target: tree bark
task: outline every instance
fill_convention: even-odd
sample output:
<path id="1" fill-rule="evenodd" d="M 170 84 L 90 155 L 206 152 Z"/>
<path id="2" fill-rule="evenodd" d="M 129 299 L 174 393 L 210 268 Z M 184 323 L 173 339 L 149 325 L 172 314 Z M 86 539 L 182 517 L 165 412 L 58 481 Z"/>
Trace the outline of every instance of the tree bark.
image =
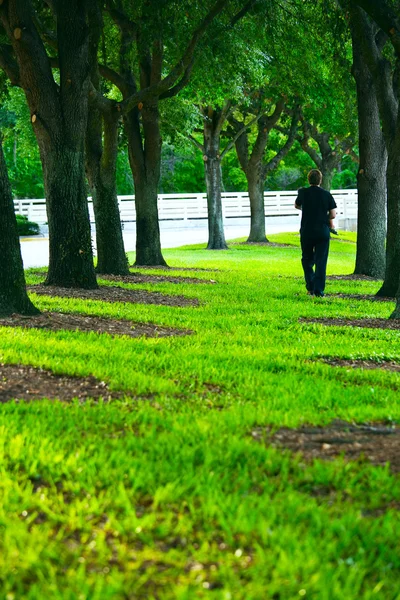
<path id="1" fill-rule="evenodd" d="M 67 3 L 60 0 L 54 2 L 57 30 L 60 78 L 59 86 L 54 79 L 50 60 L 33 20 L 33 8 L 30 1 L 9 0 L 0 13 L 2 23 L 13 48 L 18 63 L 19 83 L 24 89 L 36 137 L 38 141 L 43 168 L 49 222 L 50 256 L 47 284 L 71 287 L 96 288 L 97 284 L 94 270 L 90 227 L 85 180 L 85 168 L 84 145 L 87 122 L 89 82 L 88 61 L 88 11 L 86 1 L 71 0 Z"/>
<path id="2" fill-rule="evenodd" d="M 143 127 L 143 142 L 140 127 L 138 108 L 133 110 L 125 117 L 124 121 L 128 142 L 129 159 L 135 186 L 136 227 L 136 265 L 147 266 L 167 266 L 162 254 L 158 210 L 158 189 L 161 167 L 161 151 L 162 143 L 160 131 L 158 100 L 143 106 L 141 112 Z"/>
<path id="3" fill-rule="evenodd" d="M 386 183 L 387 181 L 387 221 L 386 262 L 384 282 L 377 295 L 391 297 L 395 296 L 399 286 L 400 274 L 400 133 L 399 102 L 397 78 L 397 72 L 393 72 L 392 65 L 382 52 L 387 39 L 386 35 L 381 36 L 379 30 L 363 10 L 356 6 L 350 6 L 352 26 L 359 40 L 363 58 L 371 74 L 374 84 L 385 143 L 388 157 Z"/>
<path id="4" fill-rule="evenodd" d="M 387 208 L 388 220 L 387 233 L 386 256 L 386 265 L 384 283 L 376 295 L 383 297 L 394 297 L 398 291 L 400 278 L 400 152 L 394 148 L 389 149 L 387 172 Z"/>
<path id="5" fill-rule="evenodd" d="M 31 302 L 27 294 L 22 260 L 14 208 L 12 192 L 8 177 L 2 146 L 0 143 L 0 254 L 1 258 L 0 267 L 0 316 L 4 317 L 16 313 L 31 315 L 40 313 Z"/>
<path id="6" fill-rule="evenodd" d="M 86 140 L 86 168 L 88 180 L 91 188 L 96 227 L 97 263 L 96 271 L 103 274 L 124 275 L 129 274 L 128 262 L 125 252 L 118 202 L 116 179 L 120 114 L 119 110 L 120 106 L 115 102 L 104 98 L 99 103 L 98 96 L 101 85 L 98 60 L 98 52 L 104 26 L 101 3 L 96 0 L 90 7 L 89 15 L 91 24 L 90 33 L 89 63 L 93 88 L 91 89 Z"/>
<path id="7" fill-rule="evenodd" d="M 88 180 L 92 191 L 93 204 L 96 226 L 97 264 L 96 271 L 102 274 L 125 275 L 129 274 L 128 262 L 125 251 L 117 194 L 116 179 L 116 169 L 118 146 L 119 113 L 103 114 L 91 107 L 89 114 L 88 132 L 86 142 L 86 159 Z M 103 128 L 104 124 L 104 147 L 102 139 Z"/>
<path id="8" fill-rule="evenodd" d="M 208 242 L 207 249 L 212 250 L 216 250 L 227 249 L 224 232 L 221 194 L 222 182 L 220 139 L 221 129 L 226 117 L 228 106 L 221 109 L 212 109 L 208 107 L 203 109 L 204 119 L 204 156 L 205 176 L 207 192 L 208 222 L 209 237 Z"/>
<path id="9" fill-rule="evenodd" d="M 247 179 L 250 204 L 250 218 L 251 222 L 250 229 L 250 233 L 247 242 L 267 242 L 266 233 L 264 194 L 264 188 L 265 178 L 260 173 L 260 166 L 258 165 L 249 164 L 245 174 Z"/>
<path id="10" fill-rule="evenodd" d="M 378 104 L 372 76 L 367 65 L 363 60 L 361 42 L 358 37 L 357 33 L 350 20 L 350 27 L 352 34 L 353 58 L 353 67 L 352 72 L 356 82 L 358 109 L 359 137 L 359 150 L 360 164 L 357 177 L 358 197 L 357 242 L 356 260 L 354 273 L 380 278 L 384 278 L 385 268 L 386 211 L 386 185 L 387 153 L 381 125 Z"/>
<path id="11" fill-rule="evenodd" d="M 327 164 L 323 161 L 321 169 L 321 172 L 323 177 L 321 185 L 325 190 L 330 191 L 332 187 L 332 182 L 334 175 L 334 170 Z"/>
<path id="12" fill-rule="evenodd" d="M 83 150 L 79 151 L 68 148 L 63 144 L 56 148 L 49 148 L 48 144 L 45 152 L 41 152 L 43 165 L 44 179 L 46 194 L 49 231 L 49 247 L 50 259 L 46 285 L 53 285 L 67 287 L 79 287 L 90 289 L 97 287 L 93 264 L 92 249 L 86 186 L 84 171 L 85 158 Z"/>

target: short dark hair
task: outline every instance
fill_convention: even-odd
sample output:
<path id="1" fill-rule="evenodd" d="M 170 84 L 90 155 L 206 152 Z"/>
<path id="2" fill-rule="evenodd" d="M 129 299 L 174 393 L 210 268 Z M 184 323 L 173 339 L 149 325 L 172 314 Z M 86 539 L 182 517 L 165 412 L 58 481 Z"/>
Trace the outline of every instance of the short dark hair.
<path id="1" fill-rule="evenodd" d="M 322 172 L 316 169 L 312 169 L 308 174 L 308 181 L 310 185 L 321 185 L 323 177 Z"/>

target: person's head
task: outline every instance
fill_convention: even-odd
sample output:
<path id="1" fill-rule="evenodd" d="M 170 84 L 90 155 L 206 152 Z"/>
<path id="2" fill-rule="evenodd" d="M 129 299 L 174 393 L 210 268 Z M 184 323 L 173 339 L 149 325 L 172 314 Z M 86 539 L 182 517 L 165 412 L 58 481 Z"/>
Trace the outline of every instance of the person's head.
<path id="1" fill-rule="evenodd" d="M 323 177 L 321 171 L 320 171 L 316 169 L 312 169 L 308 174 L 308 181 L 310 185 L 320 186 L 322 182 Z"/>

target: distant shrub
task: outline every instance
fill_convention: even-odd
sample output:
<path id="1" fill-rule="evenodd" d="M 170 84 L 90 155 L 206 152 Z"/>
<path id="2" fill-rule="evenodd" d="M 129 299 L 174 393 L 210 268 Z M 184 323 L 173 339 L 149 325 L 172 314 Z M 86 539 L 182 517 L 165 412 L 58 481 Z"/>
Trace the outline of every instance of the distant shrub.
<path id="1" fill-rule="evenodd" d="M 40 231 L 40 227 L 37 223 L 29 221 L 27 217 L 23 215 L 16 214 L 17 225 L 18 231 L 19 236 L 38 235 Z"/>

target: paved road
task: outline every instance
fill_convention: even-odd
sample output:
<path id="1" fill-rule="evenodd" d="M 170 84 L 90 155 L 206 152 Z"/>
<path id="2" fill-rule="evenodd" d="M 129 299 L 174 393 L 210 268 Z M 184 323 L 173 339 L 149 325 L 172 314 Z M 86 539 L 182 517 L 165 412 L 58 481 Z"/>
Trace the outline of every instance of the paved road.
<path id="1" fill-rule="evenodd" d="M 164 228 L 162 223 L 161 228 L 161 242 L 164 249 L 169 248 L 173 248 L 191 244 L 207 243 L 208 235 L 207 226 L 174 229 L 172 228 Z M 25 268 L 48 266 L 49 254 L 48 239 L 45 237 L 33 237 L 31 238 L 21 238 L 21 247 L 23 260 Z M 289 231 L 297 231 L 299 228 L 299 218 L 287 218 L 267 219 L 267 232 L 274 233 Z M 239 225 L 225 227 L 225 235 L 227 240 L 247 236 L 249 231 L 249 223 L 243 223 Z M 134 229 L 130 230 L 124 229 L 124 239 L 126 251 L 134 251 L 136 238 Z"/>

